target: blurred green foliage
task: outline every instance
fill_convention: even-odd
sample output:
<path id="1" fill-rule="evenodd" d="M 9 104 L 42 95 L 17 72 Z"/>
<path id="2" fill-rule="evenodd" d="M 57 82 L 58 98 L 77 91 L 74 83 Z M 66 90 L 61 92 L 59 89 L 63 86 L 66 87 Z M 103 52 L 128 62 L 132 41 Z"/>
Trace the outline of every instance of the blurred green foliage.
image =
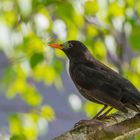
<path id="1" fill-rule="evenodd" d="M 9 125 L 11 136 L 11 140 L 20 139 L 35 140 L 40 133 L 39 123 L 47 122 L 53 120 L 55 116 L 53 109 L 48 105 L 41 107 L 40 106 L 42 102 L 42 98 L 36 87 L 29 79 L 32 79 L 38 82 L 42 81 L 49 86 L 53 84 L 60 90 L 63 86 L 62 80 L 60 74 L 63 69 L 63 63 L 57 59 L 65 59 L 64 54 L 58 50 L 53 50 L 47 46 L 48 42 L 53 41 L 63 42 L 67 40 L 74 39 L 80 40 L 86 44 L 95 57 L 122 74 L 127 78 L 132 81 L 135 86 L 140 89 L 139 81 L 140 73 L 140 17 L 140 0 L 12 0 L 0 0 L 0 50 L 7 56 L 9 66 L 6 69 L 2 79 L 3 86 L 5 86 L 6 94 L 7 98 L 12 99 L 18 94 L 26 103 L 32 106 L 38 106 L 39 110 L 25 114 L 15 114 L 10 116 L 9 121 Z M 101 106 L 86 102 L 84 106 L 84 110 L 88 117 L 93 116 Z"/>

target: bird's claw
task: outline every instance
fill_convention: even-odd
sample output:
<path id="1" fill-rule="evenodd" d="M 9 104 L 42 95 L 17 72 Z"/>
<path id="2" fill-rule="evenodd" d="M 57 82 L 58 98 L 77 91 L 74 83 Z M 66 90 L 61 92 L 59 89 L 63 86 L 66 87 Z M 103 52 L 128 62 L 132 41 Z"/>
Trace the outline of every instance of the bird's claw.
<path id="1" fill-rule="evenodd" d="M 102 121 L 94 119 L 90 119 L 92 120 L 81 120 L 74 125 L 74 128 L 79 126 L 86 125 L 99 125 L 97 126 L 102 125 L 104 124 Z"/>
<path id="2" fill-rule="evenodd" d="M 75 123 L 74 128 L 85 123 L 83 122 L 86 120 L 80 120 L 79 122 Z"/>
<path id="3" fill-rule="evenodd" d="M 108 119 L 111 117 L 109 116 L 102 115 L 98 117 L 97 116 L 97 120 L 101 120 Z"/>

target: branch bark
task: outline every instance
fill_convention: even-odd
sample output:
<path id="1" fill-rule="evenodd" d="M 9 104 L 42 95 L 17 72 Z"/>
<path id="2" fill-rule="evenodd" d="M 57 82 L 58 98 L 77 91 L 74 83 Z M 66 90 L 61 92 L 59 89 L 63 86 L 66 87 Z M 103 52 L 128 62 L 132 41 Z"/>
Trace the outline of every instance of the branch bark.
<path id="1" fill-rule="evenodd" d="M 134 136 L 139 133 L 140 135 L 140 114 L 135 114 L 137 113 L 132 112 L 126 115 L 119 112 L 109 116 L 109 118 L 101 120 L 102 124 L 102 125 L 95 124 L 91 124 L 89 123 L 88 125 L 82 124 L 79 126 L 53 139 L 54 140 L 113 140 L 122 140 L 130 138 L 133 136 Z"/>

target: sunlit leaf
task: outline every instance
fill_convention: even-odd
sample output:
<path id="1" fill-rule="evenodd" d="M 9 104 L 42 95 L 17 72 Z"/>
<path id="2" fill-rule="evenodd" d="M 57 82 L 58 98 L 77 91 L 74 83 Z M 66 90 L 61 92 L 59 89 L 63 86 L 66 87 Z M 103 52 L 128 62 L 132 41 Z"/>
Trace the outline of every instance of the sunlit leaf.
<path id="1" fill-rule="evenodd" d="M 18 79 L 16 80 L 12 83 L 11 84 L 7 91 L 7 96 L 8 98 L 12 98 L 18 93 L 20 93 L 21 94 L 25 92 L 26 88 L 26 86 L 27 86 L 25 81 L 22 79 Z"/>
<path id="2" fill-rule="evenodd" d="M 135 57 L 137 58 L 133 58 L 131 62 L 131 66 L 133 70 L 134 73 L 140 74 L 140 57 Z"/>
<path id="3" fill-rule="evenodd" d="M 84 21 L 83 16 L 76 12 L 75 13 L 73 19 L 74 21 L 73 22 L 79 27 L 83 27 L 84 23 Z"/>
<path id="4" fill-rule="evenodd" d="M 84 111 L 85 111 L 87 116 L 91 118 L 97 113 L 101 106 L 97 105 L 97 104 L 90 102 L 86 102 L 84 105 Z"/>
<path id="5" fill-rule="evenodd" d="M 105 58 L 106 54 L 106 50 L 104 45 L 102 41 L 100 40 L 99 40 L 95 42 L 93 46 L 93 50 L 92 48 L 93 52 L 93 54 L 98 58 L 100 59 Z"/>
<path id="6" fill-rule="evenodd" d="M 140 1 L 137 1 L 136 6 L 137 11 L 140 17 Z M 131 0 L 131 1 L 132 1 L 133 0 Z M 134 1 L 133 2 L 134 4 Z"/>
<path id="7" fill-rule="evenodd" d="M 128 0 L 126 1 L 129 6 L 133 6 L 134 2 L 134 0 Z"/>
<path id="8" fill-rule="evenodd" d="M 42 101 L 42 97 L 41 96 L 36 90 L 33 86 L 28 86 L 26 89 L 26 90 L 23 95 L 24 100 L 30 105 L 35 106 L 39 105 Z"/>
<path id="9" fill-rule="evenodd" d="M 65 56 L 64 52 L 63 52 L 60 50 L 56 49 L 55 52 L 56 56 L 61 57 L 59 58 L 64 58 Z"/>
<path id="10" fill-rule="evenodd" d="M 41 109 L 41 115 L 49 121 L 54 120 L 55 114 L 53 110 L 50 106 L 43 106 Z"/>
<path id="11" fill-rule="evenodd" d="M 45 72 L 45 75 L 44 75 L 45 77 L 44 78 L 45 78 L 45 83 L 49 85 L 52 84 L 55 79 L 56 76 L 56 73 L 55 70 L 51 67 L 50 66 L 45 67 L 45 71 L 44 72 Z M 45 71 L 46 71 L 46 72 Z"/>
<path id="12" fill-rule="evenodd" d="M 16 24 L 17 20 L 16 14 L 15 11 L 9 11 L 5 13 L 5 19 L 8 25 L 11 25 L 9 26 Z"/>
<path id="13" fill-rule="evenodd" d="M 30 56 L 34 53 L 42 53 L 44 50 L 44 45 L 42 40 L 36 35 L 32 32 L 29 33 L 29 34 L 25 36 L 23 41 L 24 41 L 22 45 L 21 45 L 19 49 L 22 49 L 25 53 L 26 51 L 26 55 L 29 56 Z"/>
<path id="14" fill-rule="evenodd" d="M 57 74 L 56 77 L 56 78 L 54 82 L 55 85 L 58 90 L 62 90 L 64 87 L 63 86 L 63 82 L 61 76 Z"/>
<path id="15" fill-rule="evenodd" d="M 9 123 L 10 131 L 12 134 L 20 134 L 22 131 L 22 122 L 19 116 L 15 114 L 16 115 L 12 115 L 9 119 Z"/>
<path id="16" fill-rule="evenodd" d="M 96 0 L 90 0 L 92 1 L 87 1 L 85 4 L 85 14 L 89 15 L 93 15 L 97 13 L 95 12 L 97 12 L 99 7 L 98 8 L 98 4 Z"/>
<path id="17" fill-rule="evenodd" d="M 125 77 L 131 81 L 137 88 L 140 88 L 139 82 L 139 78 L 140 74 L 139 73 L 135 73 L 131 70 L 125 69 L 124 73 Z"/>
<path id="18" fill-rule="evenodd" d="M 97 31 L 96 27 L 95 27 L 91 25 L 90 24 L 87 28 L 87 32 L 89 36 L 94 36 L 98 35 L 98 31 Z"/>
<path id="19" fill-rule="evenodd" d="M 32 123 L 30 127 L 24 127 L 24 135 L 27 135 L 25 136 L 29 139 L 27 140 L 34 139 L 32 140 L 36 139 L 37 134 L 37 130 L 36 129 L 32 127 Z"/>
<path id="20" fill-rule="evenodd" d="M 124 14 L 124 7 L 123 6 L 125 5 L 120 5 L 119 2 L 116 1 L 112 2 L 109 6 L 108 10 L 108 14 L 111 16 L 123 16 Z"/>
<path id="21" fill-rule="evenodd" d="M 68 40 L 77 39 L 78 30 L 74 24 L 72 23 L 67 26 L 71 29 L 68 31 Z"/>

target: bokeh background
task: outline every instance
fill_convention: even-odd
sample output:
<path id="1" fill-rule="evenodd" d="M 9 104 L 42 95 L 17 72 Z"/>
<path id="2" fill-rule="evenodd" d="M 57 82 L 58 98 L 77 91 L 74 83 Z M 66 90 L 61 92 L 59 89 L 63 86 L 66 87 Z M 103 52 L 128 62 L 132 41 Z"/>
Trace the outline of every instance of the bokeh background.
<path id="1" fill-rule="evenodd" d="M 68 73 L 68 61 L 64 53 L 59 50 L 54 50 L 48 46 L 48 42 L 57 42 L 61 43 L 70 40 L 80 40 L 85 44 L 96 58 L 130 80 L 139 90 L 140 88 L 140 0 L 0 0 L 0 94 L 0 140 L 49 140 L 59 135 L 72 128 L 75 123 L 82 119 L 92 118 L 102 106 L 90 102 L 86 100 L 79 94 L 71 80 Z M 140 135 L 132 139 L 140 140 Z"/>

